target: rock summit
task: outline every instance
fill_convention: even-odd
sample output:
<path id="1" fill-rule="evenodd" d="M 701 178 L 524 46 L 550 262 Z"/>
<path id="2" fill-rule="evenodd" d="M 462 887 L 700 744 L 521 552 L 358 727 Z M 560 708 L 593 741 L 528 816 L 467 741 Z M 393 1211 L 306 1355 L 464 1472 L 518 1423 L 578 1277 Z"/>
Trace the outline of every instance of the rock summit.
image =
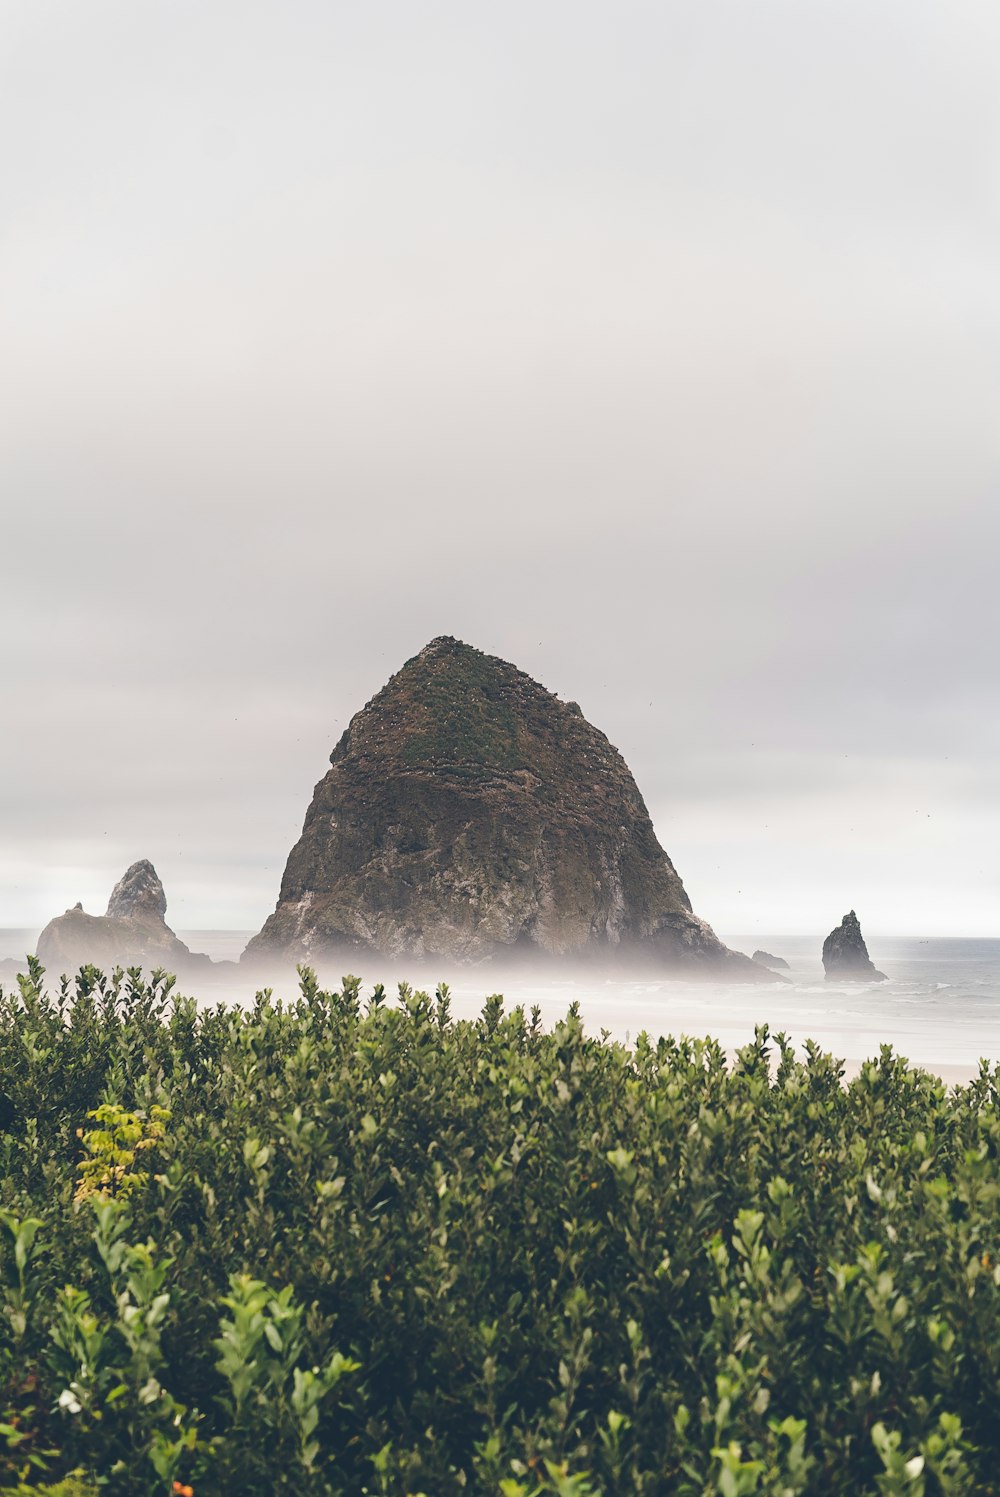
<path id="1" fill-rule="evenodd" d="M 694 912 L 681 880 L 655 834 L 643 800 L 621 755 L 575 704 L 562 701 L 514 666 L 450 637 L 439 637 L 410 659 L 352 720 L 331 754 L 331 768 L 316 787 L 299 840 L 288 857 L 276 909 L 244 953 L 244 960 L 307 960 L 369 952 L 391 957 L 476 963 L 517 957 L 635 961 L 665 973 L 768 980 L 768 975 L 746 957 L 727 948 Z"/>

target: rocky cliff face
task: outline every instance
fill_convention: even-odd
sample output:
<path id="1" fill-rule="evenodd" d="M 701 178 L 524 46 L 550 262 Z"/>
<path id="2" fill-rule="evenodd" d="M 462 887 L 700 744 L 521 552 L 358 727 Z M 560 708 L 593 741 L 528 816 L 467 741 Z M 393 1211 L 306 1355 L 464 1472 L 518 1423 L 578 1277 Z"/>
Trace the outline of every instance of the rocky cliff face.
<path id="1" fill-rule="evenodd" d="M 694 915 L 680 879 L 654 833 L 643 800 L 620 754 L 572 703 L 564 703 L 513 666 L 448 637 L 436 639 L 404 666 L 352 721 L 331 755 L 331 768 L 316 788 L 299 841 L 288 858 L 276 910 L 243 956 L 304 960 L 359 951 L 466 962 L 513 956 L 636 959 L 662 970 L 767 979 L 768 974 L 722 945 L 709 926 Z"/>
<path id="2" fill-rule="evenodd" d="M 37 955 L 46 966 L 66 971 L 90 963 L 105 968 L 136 965 L 163 966 L 177 972 L 208 964 L 208 958 L 192 953 L 165 923 L 166 901 L 163 887 L 152 864 L 144 859 L 132 865 L 113 889 L 105 916 L 92 916 L 83 911 L 81 904 L 49 922 L 38 938 Z"/>
<path id="3" fill-rule="evenodd" d="M 823 943 L 822 958 L 827 980 L 878 981 L 887 980 L 886 975 L 878 971 L 871 962 L 856 913 L 852 909 L 843 919 L 840 926 L 833 930 Z"/>

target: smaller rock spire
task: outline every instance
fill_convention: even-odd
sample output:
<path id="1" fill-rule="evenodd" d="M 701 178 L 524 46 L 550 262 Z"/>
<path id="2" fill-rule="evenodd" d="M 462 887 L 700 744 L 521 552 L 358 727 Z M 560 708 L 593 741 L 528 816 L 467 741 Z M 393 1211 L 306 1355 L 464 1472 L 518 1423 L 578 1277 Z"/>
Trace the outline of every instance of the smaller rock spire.
<path id="1" fill-rule="evenodd" d="M 175 971 L 210 967 L 208 956 L 192 953 L 165 923 L 166 897 L 160 880 L 152 864 L 146 859 L 134 863 L 114 887 L 104 916 L 89 916 L 80 904 L 48 923 L 38 938 L 37 955 L 48 966 L 67 971 L 89 962 L 109 970 L 114 966 L 148 965 L 166 966 Z"/>
<path id="2" fill-rule="evenodd" d="M 876 969 L 870 959 L 856 912 L 852 909 L 843 918 L 840 926 L 833 930 L 823 943 L 822 958 L 827 980 L 868 981 L 887 981 L 886 975 Z"/>

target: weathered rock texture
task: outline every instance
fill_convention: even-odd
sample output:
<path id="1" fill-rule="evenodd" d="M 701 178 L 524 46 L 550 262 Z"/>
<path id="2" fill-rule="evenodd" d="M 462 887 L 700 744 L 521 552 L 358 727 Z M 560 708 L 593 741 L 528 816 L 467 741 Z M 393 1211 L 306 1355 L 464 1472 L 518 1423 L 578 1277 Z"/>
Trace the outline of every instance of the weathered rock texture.
<path id="1" fill-rule="evenodd" d="M 393 956 L 474 962 L 520 955 L 566 958 L 638 958 L 661 970 L 768 979 L 748 958 L 728 950 L 695 914 L 679 877 L 657 840 L 639 790 L 621 756 L 573 703 L 566 704 L 511 665 L 449 637 L 435 639 L 401 669 L 352 721 L 331 755 L 331 768 L 316 788 L 299 841 L 289 856 L 275 910 L 243 957 L 309 960 L 359 949 Z"/>
<path id="2" fill-rule="evenodd" d="M 152 864 L 144 859 L 131 866 L 113 889 L 105 916 L 93 916 L 84 912 L 80 904 L 49 922 L 38 938 L 37 955 L 46 966 L 67 971 L 88 963 L 103 967 L 140 965 L 165 967 L 175 971 L 208 964 L 208 958 L 191 952 L 165 923 L 166 900 L 163 888 Z"/>
<path id="3" fill-rule="evenodd" d="M 823 943 L 822 958 L 827 980 L 878 981 L 887 980 L 886 975 L 877 970 L 871 962 L 856 913 L 852 909 L 843 919 L 840 926 L 833 930 Z"/>
<path id="4" fill-rule="evenodd" d="M 759 949 L 752 954 L 752 960 L 766 967 L 773 969 L 789 969 L 789 963 L 784 959 Z"/>

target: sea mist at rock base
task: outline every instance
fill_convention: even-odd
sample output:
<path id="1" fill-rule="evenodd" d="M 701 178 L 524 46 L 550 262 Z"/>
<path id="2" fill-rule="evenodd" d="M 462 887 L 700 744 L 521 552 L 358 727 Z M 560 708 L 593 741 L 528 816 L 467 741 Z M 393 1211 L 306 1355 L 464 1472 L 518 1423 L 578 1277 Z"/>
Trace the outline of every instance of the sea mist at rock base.
<path id="1" fill-rule="evenodd" d="M 361 977 L 365 997 L 381 981 L 391 1002 L 400 980 L 432 991 L 440 980 L 449 983 L 455 1018 L 476 1018 L 487 995 L 501 991 L 507 1007 L 538 1005 L 546 1028 L 563 1018 L 571 1002 L 578 1002 L 587 1031 L 631 1044 L 639 1033 L 712 1036 L 730 1051 L 752 1039 L 756 1024 L 787 1033 L 800 1051 L 808 1038 L 847 1062 L 848 1073 L 887 1044 L 913 1062 L 956 1082 L 974 1075 L 981 1057 L 1000 1062 L 1000 939 L 883 937 L 869 943 L 889 981 L 876 984 L 831 983 L 824 979 L 817 940 L 757 931 L 751 935 L 723 933 L 727 944 L 740 951 L 762 946 L 789 961 L 788 981 L 750 985 L 707 980 L 674 982 L 641 975 L 610 976 L 591 967 L 567 970 L 525 965 L 515 970 L 498 966 L 421 968 L 418 964 L 367 957 L 346 969 L 322 962 L 317 968 L 324 986 L 336 989 L 347 970 Z M 180 979 L 176 987 L 205 1006 L 221 1002 L 247 1006 L 261 987 L 270 986 L 276 1000 L 295 1000 L 299 980 L 292 966 L 257 974 L 234 965 L 252 933 L 244 931 L 178 931 L 190 949 L 207 952 L 215 964 L 204 973 Z M 12 957 L 22 962 L 38 932 L 0 929 L 0 961 L 9 959 L 3 987 L 14 987 Z M 57 987 L 59 974 L 49 971 L 49 984 Z"/>

